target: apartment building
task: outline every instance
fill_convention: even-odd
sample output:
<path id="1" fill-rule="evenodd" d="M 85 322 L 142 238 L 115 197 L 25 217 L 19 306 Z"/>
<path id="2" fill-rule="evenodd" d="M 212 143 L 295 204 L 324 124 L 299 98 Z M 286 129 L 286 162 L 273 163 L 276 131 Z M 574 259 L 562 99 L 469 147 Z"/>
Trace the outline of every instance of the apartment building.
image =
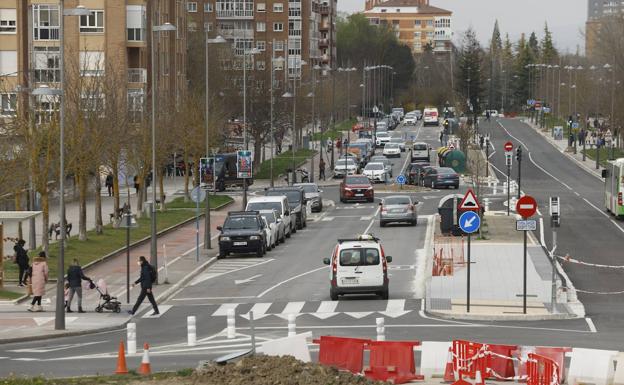
<path id="1" fill-rule="evenodd" d="M 90 12 L 89 16 L 64 16 L 64 51 L 66 75 L 73 62 L 74 68 L 79 68 L 80 76 L 91 77 L 106 75 L 106 71 L 120 71 L 120 92 L 126 93 L 131 110 L 138 114 L 143 112 L 147 96 L 151 94 L 151 38 L 149 25 L 160 25 L 168 21 L 177 26 L 177 31 L 156 33 L 153 44 L 157 59 L 155 63 L 160 101 L 178 101 L 184 92 L 186 83 L 186 11 L 183 0 L 65 0 L 62 5 L 67 9 L 86 7 Z M 2 102 L 0 116 L 7 117 L 14 116 L 21 106 L 27 107 L 28 91 L 42 85 L 57 87 L 60 80 L 60 4 L 58 0 L 0 0 L 0 89 Z M 42 96 L 38 108 L 53 109 L 59 105 Z"/>
<path id="2" fill-rule="evenodd" d="M 221 36 L 231 44 L 234 55 L 234 60 L 222 63 L 225 71 L 242 70 L 243 54 L 256 48 L 259 52 L 246 58 L 247 68 L 252 71 L 251 78 L 263 78 L 270 74 L 271 56 L 275 50 L 275 56 L 285 59 L 283 63 L 275 62 L 277 84 L 292 78 L 307 77 L 314 65 L 333 66 L 336 59 L 335 28 L 337 0 L 200 0 L 187 2 L 188 20 L 188 27 L 190 31 L 208 32 L 210 37 Z"/>
<path id="3" fill-rule="evenodd" d="M 452 12 L 430 5 L 429 0 L 366 0 L 364 15 L 374 25 L 388 25 L 393 29 L 398 39 L 409 46 L 415 54 L 423 53 L 429 46 L 436 54 L 446 54 L 451 52 L 453 35 L 452 26 Z"/>
<path id="4" fill-rule="evenodd" d="M 605 18 L 611 17 L 619 15 L 624 17 L 624 1 L 620 0 L 588 0 L 588 15 L 586 23 L 586 31 L 585 35 L 586 39 L 586 55 L 590 57 L 593 56 L 597 42 L 600 37 L 600 32 Z"/>

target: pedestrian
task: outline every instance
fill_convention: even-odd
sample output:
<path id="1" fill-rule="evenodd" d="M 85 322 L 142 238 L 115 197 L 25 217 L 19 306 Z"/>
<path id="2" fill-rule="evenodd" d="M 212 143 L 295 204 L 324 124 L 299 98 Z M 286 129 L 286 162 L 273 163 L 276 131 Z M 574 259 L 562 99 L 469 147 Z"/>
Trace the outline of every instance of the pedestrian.
<path id="1" fill-rule="evenodd" d="M 440 142 L 441 146 L 444 146 L 444 140 L 443 142 L 444 137 L 444 133 L 445 132 L 441 131 L 439 137 Z"/>
<path id="2" fill-rule="evenodd" d="M 79 263 L 78 259 L 73 259 L 73 262 L 68 269 L 67 274 L 67 278 L 69 285 L 69 295 L 67 303 L 67 312 L 72 314 L 71 305 L 72 301 L 75 293 L 77 295 L 78 309 L 78 313 L 84 313 L 82 306 L 82 280 L 89 281 L 91 279 L 85 276 L 81 267 Z"/>
<path id="3" fill-rule="evenodd" d="M 106 178 L 105 183 L 106 189 L 107 187 L 108 197 L 113 196 L 113 177 L 112 173 L 109 173 Z"/>
<path id="4" fill-rule="evenodd" d="M 140 193 L 139 192 L 140 186 L 139 179 L 138 175 L 135 175 L 133 179 L 134 186 L 136 194 Z"/>
<path id="5" fill-rule="evenodd" d="M 24 248 L 25 242 L 23 239 L 17 241 L 14 247 L 15 255 L 15 264 L 17 264 L 19 273 L 18 280 L 18 286 L 22 287 L 26 285 L 26 273 L 28 269 L 29 265 L 29 258 L 27 252 Z"/>
<path id="6" fill-rule="evenodd" d="M 141 292 L 132 310 L 128 311 L 129 314 L 134 315 L 142 303 L 146 295 L 152 306 L 154 311 L 152 315 L 159 315 L 159 310 L 153 295 L 152 284 L 157 280 L 157 273 L 155 268 L 149 264 L 144 256 L 140 256 L 138 263 L 140 267 L 140 277 L 135 282 L 132 287 L 140 283 L 141 287 Z"/>
<path id="7" fill-rule="evenodd" d="M 321 155 L 319 163 L 319 179 L 325 180 L 325 163 L 323 158 Z"/>
<path id="8" fill-rule="evenodd" d="M 483 135 L 479 135 L 479 141 L 480 149 L 483 149 L 485 139 Z"/>
<path id="9" fill-rule="evenodd" d="M 42 297 L 45 293 L 45 284 L 47 283 L 49 275 L 49 271 L 46 259 L 46 255 L 44 251 L 41 251 L 38 256 L 34 258 L 33 264 L 31 268 L 30 276 L 33 294 L 31 305 L 28 309 L 28 311 L 40 312 L 44 310 L 41 305 Z"/>

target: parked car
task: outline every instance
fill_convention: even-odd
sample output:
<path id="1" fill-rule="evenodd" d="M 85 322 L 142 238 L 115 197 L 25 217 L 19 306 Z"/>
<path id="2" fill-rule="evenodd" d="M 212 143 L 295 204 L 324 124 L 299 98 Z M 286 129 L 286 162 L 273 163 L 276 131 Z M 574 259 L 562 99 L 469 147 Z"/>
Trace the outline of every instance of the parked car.
<path id="1" fill-rule="evenodd" d="M 287 197 L 287 199 L 291 213 L 295 216 L 296 229 L 302 229 L 308 225 L 306 224 L 307 218 L 307 208 L 305 196 L 303 189 L 300 187 L 293 186 L 291 187 L 274 187 L 265 189 L 265 196 L 278 196 L 283 195 Z"/>
<path id="2" fill-rule="evenodd" d="M 430 155 L 431 147 L 427 143 L 423 142 L 416 142 L 412 144 L 411 157 L 411 162 L 420 161 L 425 161 L 430 162 Z"/>
<path id="3" fill-rule="evenodd" d="M 354 160 L 350 159 L 340 159 L 335 163 L 334 172 L 334 177 L 344 177 L 346 173 L 346 175 L 353 175 L 358 173 L 359 167 Z"/>
<path id="4" fill-rule="evenodd" d="M 388 179 L 388 175 L 386 170 L 384 164 L 380 162 L 369 162 L 363 171 L 363 175 L 367 176 L 370 181 L 374 183 L 379 182 L 385 183 Z"/>
<path id="5" fill-rule="evenodd" d="M 265 227 L 265 223 L 258 211 L 238 211 L 234 212 L 229 212 L 222 226 L 216 227 L 221 233 L 219 236 L 219 250 L 218 259 L 224 258 L 231 253 L 255 253 L 257 257 L 261 257 L 265 254 L 267 245 Z"/>
<path id="6" fill-rule="evenodd" d="M 387 196 L 380 204 L 380 226 L 385 227 L 387 223 L 396 222 L 407 222 L 413 226 L 417 226 L 417 215 L 416 202 L 413 202 L 409 196 L 405 195 L 397 195 L 395 196 Z"/>
<path id="7" fill-rule="evenodd" d="M 382 152 L 384 156 L 389 157 L 399 157 L 401 156 L 401 152 L 400 145 L 396 143 L 394 143 L 388 142 L 390 143 L 386 143 L 384 147 Z"/>
<path id="8" fill-rule="evenodd" d="M 381 131 L 387 131 L 389 130 L 389 126 L 387 122 L 383 120 L 376 122 L 376 128 L 378 132 Z"/>
<path id="9" fill-rule="evenodd" d="M 386 256 L 379 239 L 369 235 L 364 235 L 354 239 L 346 239 L 338 240 L 338 244 L 335 246 L 331 257 L 323 259 L 324 264 L 331 266 L 330 273 L 330 298 L 334 301 L 338 300 L 340 295 L 349 294 L 359 294 L 368 293 L 378 295 L 386 301 L 389 297 L 389 280 L 387 264 L 392 262 L 392 256 Z"/>
<path id="10" fill-rule="evenodd" d="M 361 201 L 374 202 L 374 190 L 372 184 L 366 176 L 362 175 L 352 175 L 346 177 L 340 184 L 340 202 L 357 201 Z"/>
<path id="11" fill-rule="evenodd" d="M 246 208 L 247 211 L 276 210 L 279 220 L 283 223 L 285 231 L 285 237 L 289 238 L 292 233 L 296 231 L 294 215 L 290 210 L 286 196 L 277 196 L 253 197 L 248 200 Z"/>
<path id="12" fill-rule="evenodd" d="M 269 244 L 271 245 L 270 248 L 274 248 L 280 243 L 285 242 L 285 228 L 283 222 L 279 218 L 275 210 L 260 210 L 259 212 L 265 221 L 269 230 L 270 240 Z"/>
<path id="13" fill-rule="evenodd" d="M 426 168 L 431 166 L 429 162 L 416 162 L 410 164 L 407 169 L 408 184 L 415 185 L 420 185 L 422 181 Z"/>
<path id="14" fill-rule="evenodd" d="M 305 196 L 307 203 L 310 207 L 312 212 L 321 212 L 323 208 L 322 196 L 321 195 L 322 191 L 316 183 L 300 183 L 293 186 L 301 187 L 304 191 Z"/>
<path id="15" fill-rule="evenodd" d="M 429 187 L 433 188 L 444 187 L 453 187 L 458 190 L 459 186 L 459 176 L 452 168 L 444 167 L 432 167 L 426 171 L 423 177 L 423 185 Z"/>

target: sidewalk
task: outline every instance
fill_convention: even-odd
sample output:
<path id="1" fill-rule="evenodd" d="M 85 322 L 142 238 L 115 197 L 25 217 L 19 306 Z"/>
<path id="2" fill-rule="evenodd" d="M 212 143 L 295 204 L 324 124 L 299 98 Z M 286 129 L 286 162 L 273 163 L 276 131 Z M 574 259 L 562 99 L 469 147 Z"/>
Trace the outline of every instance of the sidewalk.
<path id="1" fill-rule="evenodd" d="M 38 339 L 60 335 L 71 335 L 120 328 L 132 318 L 127 312 L 133 305 L 140 291 L 138 286 L 130 291 L 130 305 L 126 301 L 126 252 L 123 251 L 103 262 L 85 270 L 85 275 L 96 281 L 101 278 L 105 280 L 110 294 L 117 297 L 122 304 L 122 311 L 118 314 L 107 311 L 95 314 L 94 309 L 99 300 L 99 293 L 95 290 L 85 290 L 83 285 L 83 308 L 87 313 L 81 314 L 77 313 L 76 298 L 72 306 L 74 313 L 66 314 L 66 331 L 54 331 L 55 283 L 46 285 L 46 295 L 43 302 L 44 312 L 32 313 L 26 310 L 29 303 L 16 304 L 10 301 L 0 302 L 0 342 Z M 158 303 L 162 302 L 204 269 L 213 261 L 218 249 L 215 239 L 218 233 L 216 226 L 221 225 L 227 215 L 228 207 L 218 211 L 211 211 L 211 226 L 213 239 L 211 251 L 204 252 L 201 237 L 199 259 L 196 259 L 196 222 L 191 222 L 158 238 L 158 263 L 160 284 L 154 288 Z M 147 243 L 130 249 L 130 283 L 134 282 L 139 276 L 139 268 L 136 262 L 139 256 L 149 256 L 151 244 Z M 135 317 L 144 317 L 152 312 L 149 303 L 146 299 Z M 8 286 L 7 289 L 20 292 L 25 290 L 21 288 Z M 169 307 L 165 305 L 159 307 L 162 315 Z M 203 220 L 200 220 L 200 234 L 203 234 Z M 233 205 L 240 204 L 240 198 L 236 197 Z"/>

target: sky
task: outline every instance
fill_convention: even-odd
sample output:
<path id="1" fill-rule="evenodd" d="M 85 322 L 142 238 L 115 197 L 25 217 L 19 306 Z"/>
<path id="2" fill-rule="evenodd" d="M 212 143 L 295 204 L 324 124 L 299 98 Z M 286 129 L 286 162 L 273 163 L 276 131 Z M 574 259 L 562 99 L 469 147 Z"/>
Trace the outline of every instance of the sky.
<path id="1" fill-rule="evenodd" d="M 431 0 L 430 5 L 453 11 L 453 28 L 455 32 L 455 39 L 460 39 L 461 32 L 472 26 L 483 46 L 487 46 L 491 37 L 494 22 L 498 19 L 502 37 L 508 32 L 512 41 L 517 40 L 522 32 L 529 33 L 535 31 L 541 39 L 545 21 L 552 32 L 557 48 L 563 52 L 575 53 L 578 45 L 582 53 L 584 49 L 584 39 L 583 34 L 585 21 L 587 16 L 587 0 Z M 338 10 L 350 13 L 363 11 L 364 5 L 364 0 L 338 0 Z"/>

